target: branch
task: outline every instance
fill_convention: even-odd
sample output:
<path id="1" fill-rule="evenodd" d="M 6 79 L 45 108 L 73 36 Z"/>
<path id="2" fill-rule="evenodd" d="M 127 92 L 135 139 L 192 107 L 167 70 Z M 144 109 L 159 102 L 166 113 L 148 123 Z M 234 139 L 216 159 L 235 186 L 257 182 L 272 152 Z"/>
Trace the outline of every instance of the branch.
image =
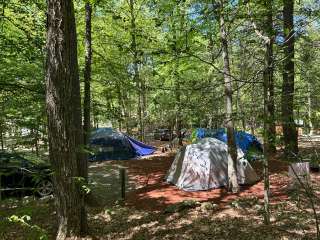
<path id="1" fill-rule="evenodd" d="M 247 5 L 247 9 L 249 17 L 250 17 L 251 23 L 257 36 L 263 40 L 265 44 L 269 44 L 271 40 L 268 36 L 264 36 L 262 32 L 262 31 L 259 30 L 256 24 L 253 19 L 252 14 L 250 10 L 249 1 L 248 1 L 246 5 Z"/>

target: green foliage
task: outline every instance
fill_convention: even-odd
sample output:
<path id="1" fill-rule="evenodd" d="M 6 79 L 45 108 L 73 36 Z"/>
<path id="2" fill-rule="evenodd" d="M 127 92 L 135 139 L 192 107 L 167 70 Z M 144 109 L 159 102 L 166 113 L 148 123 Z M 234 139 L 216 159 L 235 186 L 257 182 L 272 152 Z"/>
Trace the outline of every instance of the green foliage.
<path id="1" fill-rule="evenodd" d="M 2 134 L 9 135 L 7 146 L 13 149 L 18 145 L 33 146 L 36 139 L 40 139 L 45 132 L 44 125 L 46 121 L 44 117 L 44 89 L 43 85 L 44 73 L 43 69 L 44 63 L 43 49 L 45 44 L 45 4 L 34 1 L 28 1 L 27 5 L 25 1 L 17 0 L 11 0 L 2 5 L 2 14 L 0 22 L 0 53 L 1 57 L 0 62 L 0 130 Z M 30 130 L 28 134 L 21 134 L 21 129 Z"/>
<path id="2" fill-rule="evenodd" d="M 31 240 L 35 239 L 42 240 L 48 240 L 48 238 L 45 230 L 36 225 L 33 225 L 28 223 L 31 219 L 31 217 L 27 215 L 20 216 L 14 215 L 13 215 L 8 218 L 8 222 L 19 225 L 30 230 L 29 234 L 26 236 L 26 240 Z"/>
<path id="3" fill-rule="evenodd" d="M 146 109 L 144 119 L 148 132 L 157 127 L 175 128 L 177 117 L 181 118 L 183 127 L 189 128 L 198 127 L 218 128 L 224 126 L 224 98 L 221 50 L 217 17 L 217 6 L 210 1 L 200 1 L 190 0 L 182 1 L 146 0 L 136 0 L 134 4 L 135 31 L 139 76 L 145 83 Z M 44 93 L 45 4 L 34 0 L 26 2 L 19 0 L 7 1 L 2 7 L 3 16 L 0 25 L 0 74 L 0 131 L 3 135 L 5 147 L 12 150 L 23 147 L 39 151 L 39 147 L 47 148 L 47 141 Z M 92 26 L 93 51 L 91 88 L 92 92 L 92 112 L 93 126 L 102 126 L 111 122 L 113 126 L 128 130 L 136 130 L 139 121 L 138 114 L 138 97 L 141 90 L 134 78 L 134 56 L 132 42 L 132 18 L 128 1 L 89 0 L 93 7 Z M 262 75 L 264 68 L 264 45 L 253 29 L 252 22 L 261 30 L 264 23 L 262 3 L 250 3 L 251 19 L 248 14 L 247 5 L 241 1 L 225 6 L 228 13 L 228 32 L 233 91 L 235 127 L 239 129 L 262 129 L 263 104 Z M 320 116 L 319 94 L 320 86 L 318 66 L 319 59 L 319 25 L 315 19 L 319 14 L 319 6 L 306 0 L 296 5 L 296 14 L 300 16 L 297 20 L 297 30 L 295 56 L 296 71 L 295 112 L 295 119 L 303 120 L 305 129 L 312 123 L 314 128 L 319 128 Z M 276 122 L 281 123 L 280 112 L 283 51 L 281 40 L 282 28 L 281 11 L 282 1 L 273 1 L 274 21 L 274 31 L 277 36 L 274 48 L 275 61 L 274 65 Z M 86 1 L 75 1 L 80 72 L 80 78 L 83 78 L 84 59 L 85 5 Z M 310 118 L 308 114 L 309 109 L 308 98 L 312 100 Z"/>
<path id="4" fill-rule="evenodd" d="M 89 194 L 91 191 L 91 189 L 86 182 L 86 179 L 82 177 L 75 177 L 72 179 L 74 179 L 77 185 L 78 186 L 79 186 L 81 193 L 85 195 Z"/>

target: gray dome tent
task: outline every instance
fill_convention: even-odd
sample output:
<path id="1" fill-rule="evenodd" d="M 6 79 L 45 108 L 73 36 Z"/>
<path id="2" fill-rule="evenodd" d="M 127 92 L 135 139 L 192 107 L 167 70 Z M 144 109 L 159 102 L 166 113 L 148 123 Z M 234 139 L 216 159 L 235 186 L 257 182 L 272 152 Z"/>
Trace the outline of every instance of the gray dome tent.
<path id="1" fill-rule="evenodd" d="M 228 162 L 227 145 L 223 142 L 214 138 L 205 138 L 196 143 L 184 146 L 177 154 L 167 174 L 166 181 L 174 184 L 181 189 L 188 191 L 194 191 L 205 190 L 227 186 L 228 182 L 228 178 L 227 174 L 228 170 Z M 238 172 L 237 175 L 239 184 L 252 184 L 258 181 L 258 177 L 254 170 L 246 159 L 244 159 L 244 153 L 238 148 L 238 163 L 237 168 Z"/>

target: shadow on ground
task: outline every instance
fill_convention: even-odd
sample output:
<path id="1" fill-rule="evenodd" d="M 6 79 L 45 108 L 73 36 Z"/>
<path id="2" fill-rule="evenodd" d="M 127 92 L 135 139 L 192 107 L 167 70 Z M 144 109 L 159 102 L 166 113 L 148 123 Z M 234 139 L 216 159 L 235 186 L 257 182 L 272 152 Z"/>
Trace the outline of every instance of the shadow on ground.
<path id="1" fill-rule="evenodd" d="M 279 223 L 275 218 L 271 226 L 264 225 L 261 221 L 262 217 L 255 210 L 249 209 L 245 211 L 245 214 L 239 210 L 235 210 L 230 207 L 220 208 L 217 210 L 203 210 L 199 207 L 192 209 L 186 209 L 180 212 L 168 213 L 163 212 L 155 214 L 154 213 L 119 207 L 107 210 L 95 216 L 91 223 L 90 227 L 94 236 L 98 239 L 126 239 L 139 240 L 144 239 L 148 240 L 165 239 L 207 240 L 208 239 L 244 239 L 248 240 L 269 239 L 312 239 L 313 233 L 307 233 L 308 227 L 301 228 L 295 218 L 302 215 L 296 215 L 291 211 L 290 218 L 284 219 Z"/>

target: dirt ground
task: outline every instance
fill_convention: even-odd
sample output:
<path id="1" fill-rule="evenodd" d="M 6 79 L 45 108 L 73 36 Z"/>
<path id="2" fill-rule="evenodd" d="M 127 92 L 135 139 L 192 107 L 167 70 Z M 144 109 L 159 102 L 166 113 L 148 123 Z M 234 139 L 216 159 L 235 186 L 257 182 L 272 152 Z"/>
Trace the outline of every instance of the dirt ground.
<path id="1" fill-rule="evenodd" d="M 126 168 L 128 189 L 125 201 L 95 213 L 90 226 L 96 239 L 132 239 L 137 240 L 188 239 L 192 240 L 223 239 L 250 239 L 254 240 L 261 239 L 283 240 L 292 239 L 315 239 L 315 221 L 310 204 L 303 194 L 289 191 L 288 186 L 290 180 L 287 174 L 289 165 L 281 160 L 281 150 L 270 162 L 271 207 L 271 225 L 267 226 L 263 224 L 263 184 L 262 180 L 251 186 L 243 187 L 239 194 L 230 194 L 224 188 L 197 192 L 185 192 L 170 184 L 164 182 L 164 178 L 174 158 L 175 152 L 162 153 L 158 152 L 153 156 L 137 160 L 129 161 L 106 162 L 96 165 L 96 170 L 106 169 L 110 166 Z M 300 139 L 301 153 L 306 154 L 320 148 L 320 141 L 316 140 L 311 142 L 307 139 Z M 311 173 L 311 181 L 319 198 L 320 173 Z M 114 178 L 115 183 L 114 196 L 119 200 L 119 178 Z M 253 166 L 259 175 L 262 176 L 262 162 L 254 162 Z M 317 203 L 316 210 L 318 214 L 320 209 Z"/>
<path id="2" fill-rule="evenodd" d="M 185 192 L 168 183 L 164 182 L 164 178 L 175 156 L 175 151 L 162 153 L 160 149 L 168 143 L 155 141 L 154 145 L 159 146 L 159 150 L 152 156 L 135 160 L 123 161 L 111 161 L 90 164 L 89 170 L 90 180 L 90 186 L 97 202 L 88 206 L 88 220 L 90 236 L 85 240 L 174 240 L 178 239 L 195 240 L 226 240 L 230 239 L 257 240 L 267 240 L 316 239 L 315 217 L 310 202 L 303 191 L 288 191 L 288 184 L 290 180 L 287 174 L 289 165 L 281 160 L 281 153 L 270 161 L 271 199 L 270 211 L 271 215 L 271 225 L 264 225 L 263 220 L 263 184 L 262 180 L 251 186 L 243 187 L 239 194 L 229 194 L 224 188 L 207 191 L 193 192 Z M 55 239 L 57 228 L 57 218 L 53 199 L 39 199 L 25 198 L 21 200 L 8 199 L 0 204 L 0 240 L 13 240 Z M 311 180 L 312 186 L 316 195 L 314 201 L 316 213 L 320 215 L 320 173 L 311 173 Z M 320 148 L 320 137 L 311 142 L 307 139 L 300 139 L 301 152 L 306 155 Z M 127 173 L 126 184 L 126 197 L 125 201 L 120 201 L 120 185 L 119 168 L 125 168 Z M 252 165 L 261 177 L 262 171 L 262 162 L 257 162 Z M 6 219 L 11 216 L 17 216 L 16 221 L 10 221 Z M 30 219 L 25 218 L 30 215 Z"/>
<path id="3" fill-rule="evenodd" d="M 193 200 L 201 202 L 211 201 L 222 206 L 235 200 L 240 197 L 256 197 L 259 199 L 263 199 L 262 162 L 255 162 L 252 164 L 254 168 L 260 176 L 262 180 L 251 186 L 242 186 L 239 194 L 234 194 L 228 193 L 224 188 L 209 190 L 211 191 L 186 192 L 179 189 L 173 185 L 169 184 L 164 181 L 166 173 L 170 167 L 175 155 L 175 151 L 161 152 L 161 148 L 168 143 L 159 141 L 152 144 L 158 146 L 158 150 L 154 155 L 136 160 L 118 161 L 109 161 L 90 165 L 89 172 L 94 184 L 93 190 L 99 195 L 99 199 L 104 199 L 105 203 L 111 203 L 120 199 L 121 193 L 121 187 L 119 176 L 119 168 L 125 168 L 127 173 L 126 184 L 126 195 L 125 204 L 128 206 L 133 206 L 138 209 L 153 211 L 159 211 L 164 209 L 173 204 L 188 200 Z M 288 164 L 279 160 L 281 157 L 281 153 L 270 161 L 270 171 L 271 199 L 273 202 L 278 201 L 282 201 L 288 198 L 286 193 L 289 181 L 287 174 L 288 170 Z M 307 138 L 300 139 L 300 146 L 303 152 L 307 153 L 316 147 L 320 147 L 320 138 L 315 137 L 311 143 Z M 319 173 L 312 173 L 312 179 L 319 180 Z"/>

